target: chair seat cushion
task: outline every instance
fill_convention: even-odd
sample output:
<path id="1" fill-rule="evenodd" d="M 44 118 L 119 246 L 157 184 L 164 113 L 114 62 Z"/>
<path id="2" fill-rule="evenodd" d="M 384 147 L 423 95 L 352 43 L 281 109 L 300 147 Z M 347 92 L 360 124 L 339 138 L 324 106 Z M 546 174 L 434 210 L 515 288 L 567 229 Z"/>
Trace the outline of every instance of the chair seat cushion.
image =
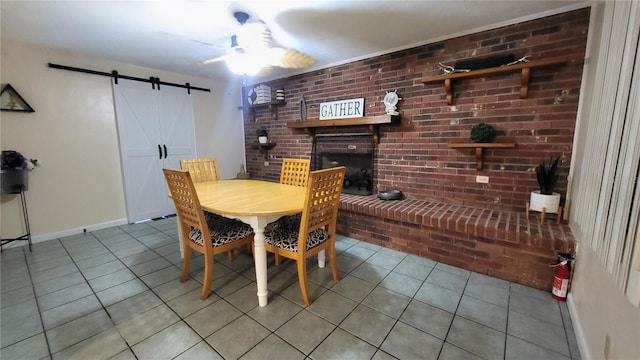
<path id="1" fill-rule="evenodd" d="M 274 229 L 278 228 L 284 230 L 295 230 L 299 229 L 301 218 L 301 213 L 291 215 L 286 215 L 281 217 L 275 221 L 268 224 L 268 228 Z"/>
<path id="2" fill-rule="evenodd" d="M 219 246 L 253 235 L 253 230 L 250 225 L 244 223 L 238 220 L 228 218 L 215 214 L 205 212 L 205 217 L 211 236 L 213 247 Z M 192 227 L 189 234 L 189 239 L 201 246 L 204 245 L 200 230 Z"/>
<path id="3" fill-rule="evenodd" d="M 214 221 L 224 217 L 218 214 L 214 213 L 204 210 L 205 219 L 207 222 L 208 223 L 212 221 Z"/>
<path id="4" fill-rule="evenodd" d="M 282 227 L 277 227 L 273 229 L 265 231 L 265 240 L 267 244 L 280 248 L 294 252 L 298 251 L 299 221 L 298 223 L 298 227 L 293 229 L 286 229 Z M 318 229 L 308 234 L 306 241 L 306 251 L 326 241 L 329 237 L 328 232 L 324 229 Z"/>

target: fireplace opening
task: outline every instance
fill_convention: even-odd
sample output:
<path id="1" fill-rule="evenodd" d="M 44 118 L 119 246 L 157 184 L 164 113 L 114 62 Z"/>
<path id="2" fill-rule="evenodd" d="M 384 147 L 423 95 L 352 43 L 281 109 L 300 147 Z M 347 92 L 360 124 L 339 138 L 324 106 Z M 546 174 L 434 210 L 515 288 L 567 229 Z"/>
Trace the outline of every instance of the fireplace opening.
<path id="1" fill-rule="evenodd" d="M 312 158 L 312 166 L 313 170 L 324 169 L 339 166 L 346 166 L 344 185 L 342 192 L 347 194 L 364 195 L 369 195 L 373 194 L 374 172 L 373 164 L 374 160 L 375 145 L 372 134 L 321 135 L 316 135 L 314 142 Z"/>

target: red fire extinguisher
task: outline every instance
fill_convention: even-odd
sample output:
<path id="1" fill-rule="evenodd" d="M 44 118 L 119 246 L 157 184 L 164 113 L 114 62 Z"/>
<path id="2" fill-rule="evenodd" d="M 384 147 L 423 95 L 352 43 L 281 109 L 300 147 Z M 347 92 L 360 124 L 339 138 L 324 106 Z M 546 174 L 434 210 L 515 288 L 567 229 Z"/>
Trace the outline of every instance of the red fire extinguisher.
<path id="1" fill-rule="evenodd" d="M 552 291 L 552 297 L 559 301 L 566 301 L 568 290 L 571 271 L 571 262 L 573 258 L 570 254 L 566 253 L 557 253 L 558 263 L 555 265 L 551 265 L 555 267 L 555 273 Z"/>

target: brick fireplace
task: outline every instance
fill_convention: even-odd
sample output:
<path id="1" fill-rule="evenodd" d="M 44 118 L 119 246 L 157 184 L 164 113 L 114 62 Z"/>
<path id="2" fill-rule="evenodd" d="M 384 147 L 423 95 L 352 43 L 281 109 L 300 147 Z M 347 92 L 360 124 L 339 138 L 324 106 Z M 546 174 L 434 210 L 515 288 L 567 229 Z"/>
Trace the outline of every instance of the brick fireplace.
<path id="1" fill-rule="evenodd" d="M 322 136 L 316 136 L 314 141 L 312 155 L 312 170 L 324 169 L 337 166 L 346 166 L 345 179 L 342 192 L 346 194 L 363 195 L 370 195 L 373 193 L 375 145 L 372 135 L 368 133 L 359 133 L 355 134 L 333 134 Z"/>

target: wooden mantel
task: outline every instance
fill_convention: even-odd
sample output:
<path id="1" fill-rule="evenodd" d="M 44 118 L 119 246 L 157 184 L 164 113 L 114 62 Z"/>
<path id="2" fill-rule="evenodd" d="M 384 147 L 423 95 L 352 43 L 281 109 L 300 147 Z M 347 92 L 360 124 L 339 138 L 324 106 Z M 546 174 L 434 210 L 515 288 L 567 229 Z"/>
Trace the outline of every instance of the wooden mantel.
<path id="1" fill-rule="evenodd" d="M 420 81 L 424 84 L 439 82 L 444 81 L 446 96 L 446 101 L 448 105 L 452 105 L 453 101 L 453 87 L 452 80 L 475 77 L 483 77 L 488 75 L 515 72 L 521 71 L 521 80 L 520 97 L 524 99 L 528 96 L 528 86 L 530 78 L 530 68 L 541 67 L 564 64 L 567 60 L 566 56 L 553 58 L 523 62 L 512 65 L 507 65 L 496 67 L 474 70 L 466 72 L 459 72 L 430 77 L 425 77 Z"/>
<path id="2" fill-rule="evenodd" d="M 379 142 L 379 125 L 401 123 L 400 115 L 384 115 L 367 116 L 356 118 L 348 118 L 323 120 L 315 119 L 311 120 L 287 122 L 287 127 L 292 128 L 304 128 L 312 138 L 315 136 L 315 129 L 322 127 L 334 127 L 367 125 L 368 131 L 373 135 L 373 139 L 376 144 Z"/>

